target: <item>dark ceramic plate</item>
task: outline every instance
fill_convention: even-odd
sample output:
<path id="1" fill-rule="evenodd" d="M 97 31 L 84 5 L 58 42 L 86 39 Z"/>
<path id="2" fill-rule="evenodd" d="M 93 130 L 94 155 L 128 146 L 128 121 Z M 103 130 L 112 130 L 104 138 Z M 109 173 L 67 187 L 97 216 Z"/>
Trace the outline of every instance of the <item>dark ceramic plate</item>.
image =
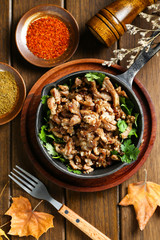
<path id="1" fill-rule="evenodd" d="M 48 95 L 50 91 L 53 87 L 57 87 L 60 84 L 68 83 L 69 79 L 74 79 L 77 77 L 81 77 L 85 75 L 86 73 L 91 72 L 99 72 L 103 73 L 111 79 L 112 83 L 116 84 L 121 85 L 126 92 L 129 98 L 134 104 L 135 107 L 134 110 L 137 113 L 139 113 L 138 122 L 138 136 L 139 136 L 135 141 L 134 143 L 136 147 L 139 147 L 141 143 L 143 135 L 144 126 L 144 122 L 142 109 L 138 99 L 137 98 L 135 94 L 131 88 L 131 82 L 130 84 L 120 78 L 111 74 L 104 72 L 100 71 L 86 70 L 85 71 L 75 72 L 63 77 L 57 81 L 53 83 L 47 85 L 43 88 L 42 92 L 42 96 L 47 95 Z M 44 116 L 43 107 L 42 103 L 40 103 L 37 111 L 36 120 L 36 130 L 35 128 L 37 140 L 41 150 L 43 153 L 45 157 L 52 165 L 65 174 L 69 175 L 73 177 L 87 179 L 92 179 L 99 178 L 112 174 L 128 164 L 120 162 L 116 162 L 110 166 L 107 166 L 107 168 L 98 168 L 89 174 L 83 174 L 79 175 L 68 171 L 66 166 L 63 163 L 56 159 L 53 159 L 51 155 L 49 154 L 39 138 L 38 135 L 40 131 L 41 127 L 44 123 Z"/>

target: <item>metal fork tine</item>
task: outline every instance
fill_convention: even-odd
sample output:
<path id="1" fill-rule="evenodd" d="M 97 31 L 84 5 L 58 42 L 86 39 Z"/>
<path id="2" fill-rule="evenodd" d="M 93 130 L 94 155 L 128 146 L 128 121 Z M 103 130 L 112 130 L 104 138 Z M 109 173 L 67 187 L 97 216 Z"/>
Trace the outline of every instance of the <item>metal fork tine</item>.
<path id="1" fill-rule="evenodd" d="M 31 184 L 34 186 L 37 184 L 29 178 L 27 177 L 16 169 L 17 168 L 13 168 L 14 171 L 16 172 L 26 180 Z"/>
<path id="2" fill-rule="evenodd" d="M 25 181 L 21 178 L 17 176 L 17 175 L 12 172 L 10 173 L 15 177 L 27 187 L 31 190 L 34 188 L 33 186 Z"/>
<path id="3" fill-rule="evenodd" d="M 30 190 L 18 181 L 12 176 L 9 174 L 8 176 L 18 185 L 29 194 L 31 194 L 31 190 Z"/>
<path id="4" fill-rule="evenodd" d="M 33 180 L 37 183 L 40 181 L 35 177 L 23 169 L 16 165 L 16 169 L 17 168 L 20 170 Z"/>

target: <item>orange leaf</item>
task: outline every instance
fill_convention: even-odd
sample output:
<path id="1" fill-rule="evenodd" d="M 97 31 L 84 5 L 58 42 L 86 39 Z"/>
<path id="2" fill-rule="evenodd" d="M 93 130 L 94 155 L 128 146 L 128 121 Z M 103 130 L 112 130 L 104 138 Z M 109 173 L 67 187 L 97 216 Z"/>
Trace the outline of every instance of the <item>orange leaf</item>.
<path id="1" fill-rule="evenodd" d="M 37 239 L 45 232 L 50 228 L 53 227 L 53 216 L 49 214 L 41 212 L 38 212 L 32 211 L 31 205 L 28 199 L 21 196 L 16 198 L 12 198 L 13 202 L 11 206 L 7 212 L 6 211 L 6 215 L 10 215 L 12 217 L 11 222 L 11 228 L 8 234 L 13 235 L 17 235 L 21 237 L 23 236 L 27 236 L 31 235 L 35 237 Z"/>
<path id="2" fill-rule="evenodd" d="M 123 198 L 119 204 L 123 206 L 134 205 L 134 207 L 136 214 L 137 219 L 139 224 L 140 230 L 143 230 L 145 227 L 150 218 L 153 214 L 158 206 L 160 206 L 160 185 L 157 184 L 152 182 L 137 182 L 139 183 L 135 183 L 129 184 L 128 189 L 128 194 Z"/>

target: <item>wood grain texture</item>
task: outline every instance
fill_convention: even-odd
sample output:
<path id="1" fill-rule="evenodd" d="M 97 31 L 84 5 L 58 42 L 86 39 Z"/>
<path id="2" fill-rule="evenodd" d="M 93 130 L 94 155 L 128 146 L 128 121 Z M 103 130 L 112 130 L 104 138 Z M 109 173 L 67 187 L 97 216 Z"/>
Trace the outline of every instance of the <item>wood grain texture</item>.
<path id="1" fill-rule="evenodd" d="M 21 122 L 21 127 L 22 141 L 27 154 L 30 159 L 32 163 L 40 172 L 46 176 L 53 182 L 72 190 L 88 192 L 98 191 L 110 188 L 118 185 L 123 182 L 134 174 L 142 165 L 145 161 L 153 145 L 155 138 L 156 125 L 155 122 L 155 114 L 153 105 L 149 96 L 142 84 L 136 79 L 134 80 L 133 89 L 137 96 L 142 106 L 144 118 L 144 128 L 145 128 L 143 136 L 144 141 L 140 148 L 140 153 L 138 159 L 132 164 L 123 168 L 116 172 L 108 176 L 102 178 L 94 179 L 87 179 L 87 182 L 85 179 L 75 178 L 61 171 L 48 161 L 46 157 L 43 155 L 37 142 L 36 133 L 32 130 L 36 128 L 35 124 L 36 120 L 36 113 L 40 100 L 42 88 L 47 85 L 56 81 L 66 75 L 76 71 L 85 70 L 99 70 L 108 72 L 114 74 L 120 73 L 120 66 L 116 65 L 111 68 L 104 68 L 102 65 L 103 60 L 95 59 L 81 59 L 79 60 L 74 60 L 52 69 L 42 76 L 34 85 L 30 91 L 25 102 L 22 113 Z"/>
<path id="2" fill-rule="evenodd" d="M 137 76 L 144 85 L 148 91 L 150 95 L 154 105 L 156 114 L 157 121 L 157 125 L 156 140 L 153 148 L 147 160 L 141 169 L 130 179 L 121 185 L 120 196 L 120 201 L 124 197 L 127 192 L 127 188 L 129 183 L 140 181 L 144 180 L 144 170 L 146 167 L 148 174 L 148 180 L 160 184 L 160 174 L 159 176 L 160 168 L 159 154 L 160 144 L 160 110 L 159 112 L 160 96 L 159 94 L 160 90 L 160 85 L 158 84 L 160 63 L 160 57 L 154 56 L 140 71 Z M 128 207 L 119 207 L 121 212 L 120 217 L 121 215 L 120 221 L 121 225 L 120 229 L 121 231 L 120 235 L 121 239 L 130 240 L 130 239 L 137 240 L 151 239 L 154 240 L 159 239 L 159 235 L 160 233 L 159 228 L 159 224 L 160 218 L 159 210 L 158 208 L 147 224 L 145 229 L 142 231 L 139 230 L 133 206 Z M 124 47 L 125 48 L 131 48 L 137 46 L 137 41 L 140 35 L 136 35 L 135 37 L 125 34 L 122 38 L 120 42 L 120 48 Z M 134 24 L 143 28 L 147 28 L 148 24 L 143 20 L 138 17 L 134 22 Z M 125 61 L 121 64 L 126 65 Z"/>
<path id="3" fill-rule="evenodd" d="M 119 207 L 118 203 L 127 192 L 128 183 L 140 181 L 144 178 L 144 174 L 143 169 L 146 168 L 148 172 L 148 180 L 153 181 L 160 184 L 160 163 L 159 159 L 160 139 L 160 113 L 159 109 L 160 99 L 159 73 L 160 65 L 160 57 L 155 57 L 139 72 L 138 77 L 147 89 L 155 106 L 157 118 L 157 138 L 151 153 L 147 161 L 141 169 L 132 177 L 120 186 L 100 192 L 92 193 L 84 193 L 65 190 L 46 180 L 45 176 L 35 170 L 33 165 L 29 161 L 23 148 L 20 133 L 20 115 L 10 123 L 0 126 L 0 164 L 1 168 L 0 181 L 0 192 L 8 179 L 8 173 L 16 163 L 23 167 L 28 171 L 35 175 L 46 184 L 53 197 L 65 204 L 113 240 L 155 240 L 159 239 L 160 231 L 159 227 L 160 217 L 159 208 L 152 217 L 143 232 L 139 231 L 133 207 Z M 11 61 L 12 65 L 18 70 L 25 80 L 28 92 L 43 73 L 49 70 L 33 66 L 23 59 L 16 48 L 14 36 L 17 23 L 22 15 L 31 8 L 37 5 L 49 3 L 64 6 L 71 12 L 78 22 L 80 27 L 80 44 L 75 54 L 71 59 L 84 58 L 91 58 L 110 59 L 113 55 L 112 51 L 118 47 L 115 43 L 110 49 L 106 49 L 104 45 L 100 44 L 90 32 L 85 28 L 85 23 L 101 9 L 114 1 L 110 0 L 39 0 L 12 0 L 0 0 L 0 24 L 1 28 L 0 49 L 0 61 L 8 63 Z M 55 216 L 54 223 L 55 227 L 41 237 L 42 240 L 90 240 L 87 236 L 67 221 L 47 203 L 43 202 L 36 210 L 51 213 Z M 34 199 L 22 191 L 18 186 L 13 183 L 8 186 L 0 200 L 1 208 L 0 212 L 1 216 L 1 224 L 8 222 L 8 217 L 2 216 L 7 209 L 9 204 L 9 196 L 26 196 L 31 201 L 33 208 L 37 205 L 38 201 Z M 120 41 L 120 48 L 130 48 L 137 45 L 137 36 L 130 36 L 125 34 Z M 146 22 L 138 18 L 134 22 L 137 26 L 146 27 Z M 13 3 L 10 9 L 10 16 L 9 14 L 9 3 Z M 10 29 L 9 19 L 13 21 Z M 34 239 L 31 237 L 25 237 L 21 239 Z M 17 237 L 10 237 L 10 239 L 17 240 Z M 149 125 L 146 131 L 150 131 Z M 10 228 L 6 226 L 5 231 Z M 12 33 L 12 39 L 9 38 Z"/>
<path id="4" fill-rule="evenodd" d="M 10 170 L 10 162 L 11 154 L 10 149 L 11 145 L 10 136 L 10 123 L 0 126 L 0 192 L 1 192 L 3 188 L 8 181 L 8 174 Z M 9 14 L 9 1 L 5 0 L 7 1 L 0 0 L 0 24 L 1 28 L 0 35 L 0 50 L 1 48 L 0 55 L 0 61 L 7 63 L 9 63 L 10 58 L 9 53 L 10 55 L 10 48 L 8 47 L 10 44 L 10 35 L 9 31 L 10 27 Z M 9 205 L 10 187 L 10 186 L 9 182 L 1 198 L 0 199 L 0 203 L 1 207 L 0 208 L 0 214 L 1 218 L 0 221 L 0 225 L 4 224 L 4 223 L 8 222 L 9 218 L 7 216 L 3 216 Z M 8 230 L 8 226 L 7 226 L 3 229 L 6 231 Z"/>
<path id="5" fill-rule="evenodd" d="M 74 210 L 97 228 L 108 236 L 113 240 L 118 240 L 118 220 L 116 212 L 117 208 L 117 188 L 103 192 L 103 194 L 99 193 L 74 193 L 71 191 L 67 191 L 66 199 L 66 203 L 70 208 Z M 101 9 L 105 7 L 105 6 L 113 1 L 109 0 L 94 0 L 94 4 L 92 0 L 84 0 L 78 1 L 74 0 L 66 0 L 66 6 L 67 10 L 71 12 L 75 17 L 79 25 L 80 29 L 80 43 L 76 53 L 72 59 L 91 57 L 96 58 L 105 59 L 109 59 L 113 54 L 112 52 L 117 46 L 116 42 L 110 49 L 106 49 L 104 45 L 98 42 L 98 41 L 89 31 L 86 27 L 86 22 L 92 17 Z M 77 235 L 77 229 L 71 224 L 67 222 L 66 225 L 66 240 L 87 240 L 88 238 L 83 234 L 79 231 Z M 114 202 L 109 207 L 107 204 L 110 200 L 111 198 Z M 114 220 L 114 228 L 110 223 Z M 105 213 L 107 209 L 108 214 Z"/>
<path id="6" fill-rule="evenodd" d="M 46 4 L 48 3 L 63 6 L 63 1 L 59 0 L 35 0 L 37 1 L 27 0 L 22 1 L 20 0 L 14 0 L 13 3 L 13 13 L 12 36 L 12 63 L 15 68 L 21 73 L 26 83 L 27 91 L 29 91 L 32 86 L 42 74 L 46 72 L 49 69 L 40 68 L 33 65 L 29 63 L 25 60 L 23 58 L 18 51 L 16 46 L 14 37 L 17 24 L 23 14 L 33 7 L 42 4 Z M 14 167 L 16 164 L 24 168 L 35 175 L 46 184 L 48 189 L 53 197 L 54 197 L 61 202 L 64 202 L 64 189 L 60 188 L 53 184 L 51 184 L 42 176 L 32 168 L 31 164 L 26 156 L 22 145 L 20 133 L 20 114 L 12 123 L 12 166 Z M 55 240 L 60 239 L 65 240 L 65 222 L 64 218 L 60 215 L 58 213 L 52 206 L 45 202 L 44 202 L 38 207 L 37 211 L 43 211 L 51 213 L 55 216 L 54 220 L 54 224 L 56 231 L 53 229 L 51 229 L 45 234 L 40 238 L 43 240 Z M 33 207 L 36 206 L 39 201 L 31 197 L 22 190 L 15 184 L 13 183 L 12 195 L 17 196 L 21 195 L 29 198 L 31 202 Z M 27 239 L 32 239 L 32 237 L 28 237 Z M 13 239 L 17 239 L 17 237 L 13 237 Z"/>

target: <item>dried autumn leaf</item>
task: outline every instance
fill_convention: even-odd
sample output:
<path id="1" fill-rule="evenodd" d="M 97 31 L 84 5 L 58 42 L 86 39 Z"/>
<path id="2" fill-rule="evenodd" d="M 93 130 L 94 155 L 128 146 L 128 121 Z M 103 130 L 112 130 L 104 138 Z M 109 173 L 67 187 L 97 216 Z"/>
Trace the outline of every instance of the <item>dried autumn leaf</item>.
<path id="1" fill-rule="evenodd" d="M 4 237 L 9 240 L 9 239 L 5 233 L 1 228 L 0 230 L 0 240 L 3 240 L 2 236 L 6 236 Z"/>
<path id="2" fill-rule="evenodd" d="M 41 212 L 37 212 L 33 211 L 29 200 L 28 199 L 21 196 L 16 198 L 12 198 L 13 202 L 11 206 L 7 212 L 4 214 L 9 215 L 12 217 L 11 222 L 11 228 L 8 234 L 13 235 L 17 235 L 21 237 L 23 236 L 27 236 L 31 235 L 35 237 L 37 239 L 45 232 L 50 228 L 53 227 L 53 216 L 49 214 Z"/>
<path id="3" fill-rule="evenodd" d="M 160 185 L 157 184 L 152 182 L 137 182 L 139 183 L 135 183 L 129 184 L 128 189 L 128 194 L 123 198 L 119 204 L 123 206 L 134 205 L 134 208 L 136 213 L 136 217 L 138 221 L 140 229 L 141 230 L 143 230 L 145 227 L 150 218 L 153 214 L 158 206 L 160 206 Z"/>

